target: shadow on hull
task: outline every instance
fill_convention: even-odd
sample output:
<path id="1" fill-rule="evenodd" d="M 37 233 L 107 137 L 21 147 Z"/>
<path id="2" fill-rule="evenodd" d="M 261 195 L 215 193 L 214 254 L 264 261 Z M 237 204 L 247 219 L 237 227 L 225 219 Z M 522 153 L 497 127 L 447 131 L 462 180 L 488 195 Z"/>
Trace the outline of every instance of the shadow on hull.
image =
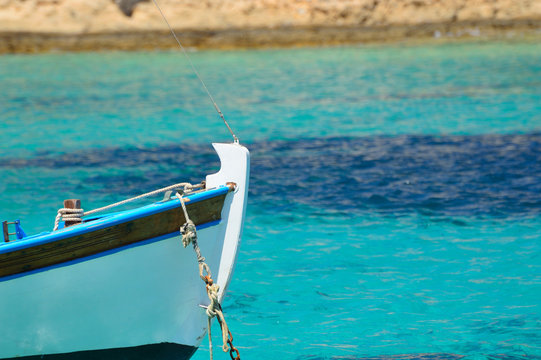
<path id="1" fill-rule="evenodd" d="M 50 360 L 136 360 L 186 360 L 190 358 L 198 348 L 195 347 L 171 343 L 162 343 L 158 344 L 154 344 L 132 347 L 85 351 L 81 351 L 69 353 L 45 355 L 40 355 L 10 358 L 20 360 L 35 360 L 39 359 Z"/>

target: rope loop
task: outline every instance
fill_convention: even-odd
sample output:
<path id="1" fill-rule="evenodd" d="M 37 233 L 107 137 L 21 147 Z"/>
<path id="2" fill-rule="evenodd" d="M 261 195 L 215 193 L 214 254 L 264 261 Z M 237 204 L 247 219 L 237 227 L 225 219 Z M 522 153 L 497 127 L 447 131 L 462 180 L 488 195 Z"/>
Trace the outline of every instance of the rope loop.
<path id="1" fill-rule="evenodd" d="M 53 231 L 56 231 L 58 228 L 60 220 L 65 221 L 63 222 L 69 221 L 79 223 L 83 222 L 81 217 L 82 217 L 84 213 L 84 209 L 59 208 L 57 214 L 55 218 L 55 223 Z"/>
<path id="2" fill-rule="evenodd" d="M 199 262 L 199 271 L 201 279 L 208 285 L 212 285 L 213 281 L 213 279 L 211 277 L 211 272 L 209 266 L 203 261 L 205 260 L 203 257 L 201 262 Z M 205 271 L 207 275 L 204 275 Z"/>

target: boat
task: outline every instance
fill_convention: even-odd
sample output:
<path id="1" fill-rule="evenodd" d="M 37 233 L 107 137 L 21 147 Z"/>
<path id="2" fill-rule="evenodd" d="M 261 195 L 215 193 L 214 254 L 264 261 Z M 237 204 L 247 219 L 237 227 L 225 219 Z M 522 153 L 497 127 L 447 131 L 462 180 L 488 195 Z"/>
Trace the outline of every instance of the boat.
<path id="1" fill-rule="evenodd" d="M 209 327 L 209 312 L 222 310 L 220 305 L 232 276 L 243 228 L 249 183 L 250 153 L 244 146 L 234 142 L 213 144 L 221 163 L 220 171 L 206 176 L 202 184 L 170 186 L 151 193 L 165 192 L 163 199 L 140 207 L 98 215 L 78 209 L 64 210 L 64 216 L 58 216 L 57 230 L 31 235 L 25 233 L 19 220 L 3 224 L 4 241 L 0 246 L 0 325 L 3 334 L 0 338 L 0 359 L 188 359 L 200 345 Z M 195 224 L 195 233 L 191 233 L 197 255 L 189 248 L 184 247 L 181 240 L 186 240 L 186 225 Z M 197 262 L 205 264 L 208 274 L 200 273 Z M 213 305 L 210 288 L 214 288 L 218 303 Z"/>
<path id="2" fill-rule="evenodd" d="M 66 199 L 56 218 L 54 229 L 33 235 L 26 235 L 20 220 L 2 222 L 3 240 L 0 244 L 0 328 L 4 334 L 0 338 L 0 359 L 99 360 L 142 360 L 189 359 L 197 349 L 208 331 L 212 360 L 211 319 L 217 318 L 222 332 L 223 348 L 235 360 L 241 360 L 220 306 L 231 279 L 241 238 L 247 202 L 250 167 L 250 153 L 238 140 L 163 13 L 157 1 L 153 1 L 219 115 L 233 137 L 233 142 L 212 144 L 220 160 L 220 171 L 206 176 L 200 184 L 179 183 L 100 208 L 84 212 L 79 199 Z M 110 212 L 113 208 L 163 193 L 162 200 L 126 210 Z"/>

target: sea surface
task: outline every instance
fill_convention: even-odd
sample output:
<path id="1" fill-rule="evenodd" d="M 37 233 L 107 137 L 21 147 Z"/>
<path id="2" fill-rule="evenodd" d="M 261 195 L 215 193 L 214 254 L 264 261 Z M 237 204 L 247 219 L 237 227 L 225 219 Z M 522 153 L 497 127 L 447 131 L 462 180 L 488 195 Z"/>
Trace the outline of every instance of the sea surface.
<path id="1" fill-rule="evenodd" d="M 235 274 L 223 306 L 242 359 L 330 360 L 341 359 L 541 359 L 541 43 L 494 42 L 469 44 L 366 46 L 308 49 L 192 52 L 190 56 L 240 139 L 252 152 L 251 188 L 245 229 Z M 27 234 L 51 229 L 63 198 L 80 198 L 87 210 L 180 181 L 198 182 L 219 167 L 210 143 L 232 140 L 184 58 L 177 52 L 127 53 L 97 53 L 0 56 L 0 220 L 20 219 Z M 208 359 L 208 346 L 206 340 L 193 359 Z M 228 359 L 217 347 L 214 359 Z"/>

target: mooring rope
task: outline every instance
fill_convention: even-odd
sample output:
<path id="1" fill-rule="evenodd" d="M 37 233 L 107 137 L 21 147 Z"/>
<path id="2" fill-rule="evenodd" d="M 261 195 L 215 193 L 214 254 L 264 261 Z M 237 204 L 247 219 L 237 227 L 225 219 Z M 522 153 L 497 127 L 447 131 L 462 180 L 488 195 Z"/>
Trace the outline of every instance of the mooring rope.
<path id="1" fill-rule="evenodd" d="M 112 204 L 86 212 L 82 209 L 62 208 L 58 210 L 53 231 L 57 230 L 59 225 L 60 220 L 82 223 L 82 216 L 92 214 L 131 202 L 136 200 L 172 190 L 176 191 L 176 197 L 179 199 L 184 216 L 185 222 L 180 228 L 180 232 L 182 236 L 182 241 L 185 248 L 190 244 L 194 247 L 199 267 L 199 275 L 206 285 L 206 289 L 210 302 L 206 310 L 210 353 L 210 359 L 213 359 L 212 345 L 211 324 L 212 318 L 216 317 L 222 330 L 223 350 L 225 352 L 229 351 L 232 360 L 240 360 L 240 355 L 238 350 L 233 346 L 233 338 L 225 319 L 221 305 L 218 299 L 219 285 L 214 283 L 210 268 L 201 253 L 197 240 L 196 226 L 190 218 L 187 211 L 183 194 L 205 185 L 201 184 L 194 185 L 185 182 L 176 184 L 156 190 Z"/>
<path id="2" fill-rule="evenodd" d="M 233 137 L 235 143 L 239 143 L 239 140 L 235 134 L 226 120 L 222 112 L 218 106 L 206 85 L 199 73 L 196 69 L 187 52 L 181 43 L 175 32 L 165 16 L 158 3 L 157 0 L 153 0 L 154 3 L 168 27 L 170 31 L 189 63 L 193 71 L 201 83 L 203 87 L 211 101 L 214 107 L 226 126 Z"/>
<path id="3" fill-rule="evenodd" d="M 202 183 L 195 185 L 185 182 L 165 187 L 130 198 L 119 202 L 85 212 L 83 209 L 76 209 L 62 208 L 58 210 L 53 231 L 57 230 L 59 225 L 60 220 L 81 223 L 82 221 L 81 217 L 84 216 L 100 212 L 115 207 L 123 205 L 130 202 L 162 193 L 172 190 L 176 190 L 183 189 L 184 193 L 204 186 Z"/>
<path id="4" fill-rule="evenodd" d="M 186 222 L 181 226 L 180 231 L 182 238 L 183 245 L 185 248 L 191 243 L 195 251 L 199 267 L 199 275 L 206 285 L 206 289 L 210 302 L 206 310 L 208 331 L 210 358 L 212 360 L 213 356 L 211 329 L 211 322 L 212 318 L 216 317 L 221 327 L 223 344 L 222 348 L 224 352 L 230 351 L 231 360 L 240 360 L 240 356 L 238 351 L 232 344 L 233 338 L 226 322 L 223 311 L 218 299 L 219 285 L 214 283 L 211 273 L 210 267 L 206 264 L 205 259 L 202 255 L 197 242 L 197 237 L 196 226 L 189 217 L 182 194 L 178 191 L 176 195 L 180 201 Z"/>

